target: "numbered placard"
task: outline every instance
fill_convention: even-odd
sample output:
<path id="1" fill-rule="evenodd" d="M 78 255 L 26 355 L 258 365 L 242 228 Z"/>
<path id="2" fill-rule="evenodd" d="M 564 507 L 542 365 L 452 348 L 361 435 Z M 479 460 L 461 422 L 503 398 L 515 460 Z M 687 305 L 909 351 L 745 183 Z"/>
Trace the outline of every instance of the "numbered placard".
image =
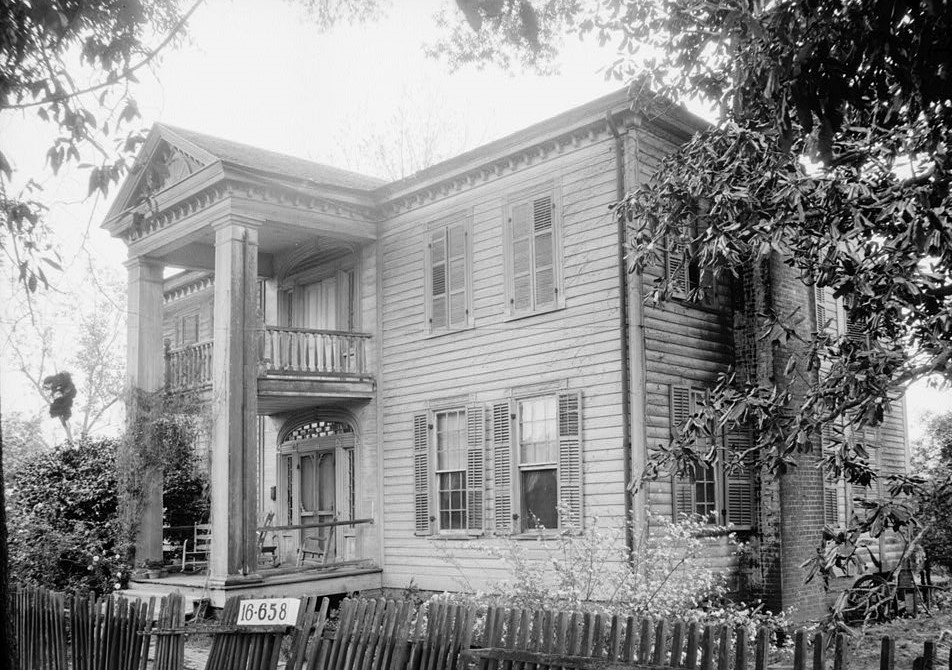
<path id="1" fill-rule="evenodd" d="M 281 625 L 291 626 L 296 624 L 300 605 L 300 600 L 296 598 L 272 598 L 270 599 L 251 599 L 241 601 L 237 625 L 242 626 Z"/>

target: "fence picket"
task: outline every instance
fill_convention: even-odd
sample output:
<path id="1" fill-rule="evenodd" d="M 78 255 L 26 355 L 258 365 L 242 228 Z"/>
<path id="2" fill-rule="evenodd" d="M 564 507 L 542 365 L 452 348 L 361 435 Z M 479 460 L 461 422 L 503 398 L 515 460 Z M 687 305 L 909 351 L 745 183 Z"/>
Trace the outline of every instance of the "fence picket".
<path id="1" fill-rule="evenodd" d="M 659 666 L 664 665 L 668 633 L 667 628 L 667 622 L 663 619 L 657 622 L 655 629 L 654 649 L 652 659 L 653 664 Z"/>
<path id="2" fill-rule="evenodd" d="M 880 670 L 894 670 L 894 663 L 895 645 L 892 639 L 889 636 L 882 638 L 880 658 Z"/>
<path id="3" fill-rule="evenodd" d="M 693 670 L 697 669 L 698 659 L 699 639 L 700 635 L 699 626 L 696 622 L 689 623 L 686 655 L 684 667 L 688 670 Z"/>
<path id="4" fill-rule="evenodd" d="M 722 625 L 719 630 L 719 641 L 717 655 L 717 666 L 718 670 L 730 670 L 730 633 L 727 625 Z"/>

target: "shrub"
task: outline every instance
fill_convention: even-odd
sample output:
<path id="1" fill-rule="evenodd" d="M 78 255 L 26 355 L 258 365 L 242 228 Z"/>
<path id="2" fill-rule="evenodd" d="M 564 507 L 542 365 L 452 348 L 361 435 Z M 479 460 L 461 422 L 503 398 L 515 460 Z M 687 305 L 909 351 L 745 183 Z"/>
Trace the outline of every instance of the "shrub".
<path id="1" fill-rule="evenodd" d="M 708 549 L 707 536 L 729 533 L 727 528 L 714 526 L 694 517 L 675 523 L 668 520 L 653 520 L 649 533 L 638 533 L 633 551 L 629 554 L 624 541 L 625 528 L 603 528 L 595 518 L 581 533 L 570 529 L 553 536 L 542 534 L 534 541 L 506 538 L 500 545 L 484 545 L 479 548 L 500 560 L 510 577 L 490 585 L 487 591 L 477 592 L 460 569 L 465 593 L 448 597 L 482 606 L 500 606 L 539 610 L 567 610 L 678 619 L 748 626 L 752 631 L 757 625 L 782 626 L 785 618 L 763 611 L 762 607 L 728 602 L 725 576 L 706 567 L 701 559 Z M 458 561 L 447 552 L 443 558 L 461 568 Z"/>
<path id="2" fill-rule="evenodd" d="M 84 438 L 76 442 L 60 445 L 51 451 L 33 455 L 16 470 L 8 492 L 8 520 L 10 571 L 14 581 L 60 590 L 108 592 L 128 579 L 128 567 L 123 562 L 124 551 L 117 543 L 118 521 L 117 517 L 118 505 L 116 461 L 119 440 Z"/>

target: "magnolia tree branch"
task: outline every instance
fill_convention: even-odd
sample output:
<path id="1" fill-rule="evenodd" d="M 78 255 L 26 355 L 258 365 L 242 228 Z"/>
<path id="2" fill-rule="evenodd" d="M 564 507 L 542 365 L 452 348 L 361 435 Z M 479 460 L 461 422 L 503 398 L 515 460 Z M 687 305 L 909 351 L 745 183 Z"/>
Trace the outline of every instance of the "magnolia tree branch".
<path id="1" fill-rule="evenodd" d="M 147 53 L 145 57 L 134 65 L 125 69 L 114 78 L 88 87 L 30 102 L 8 105 L 5 109 L 24 109 L 41 105 L 61 102 L 92 92 L 116 85 L 124 80 L 130 80 L 134 78 L 134 73 L 154 60 L 158 55 L 174 38 L 184 26 L 193 13 L 197 10 L 204 0 L 196 0 L 188 11 L 181 18 L 157 47 Z"/>

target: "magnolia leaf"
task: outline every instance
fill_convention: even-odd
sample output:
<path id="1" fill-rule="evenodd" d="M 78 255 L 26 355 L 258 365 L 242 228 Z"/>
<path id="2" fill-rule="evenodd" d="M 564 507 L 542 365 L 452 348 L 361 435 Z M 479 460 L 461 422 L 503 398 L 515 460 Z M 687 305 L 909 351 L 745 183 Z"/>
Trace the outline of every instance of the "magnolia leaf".
<path id="1" fill-rule="evenodd" d="M 0 151 L 0 173 L 6 176 L 7 180 L 11 179 L 12 175 L 12 169 L 10 165 L 2 151 Z"/>

